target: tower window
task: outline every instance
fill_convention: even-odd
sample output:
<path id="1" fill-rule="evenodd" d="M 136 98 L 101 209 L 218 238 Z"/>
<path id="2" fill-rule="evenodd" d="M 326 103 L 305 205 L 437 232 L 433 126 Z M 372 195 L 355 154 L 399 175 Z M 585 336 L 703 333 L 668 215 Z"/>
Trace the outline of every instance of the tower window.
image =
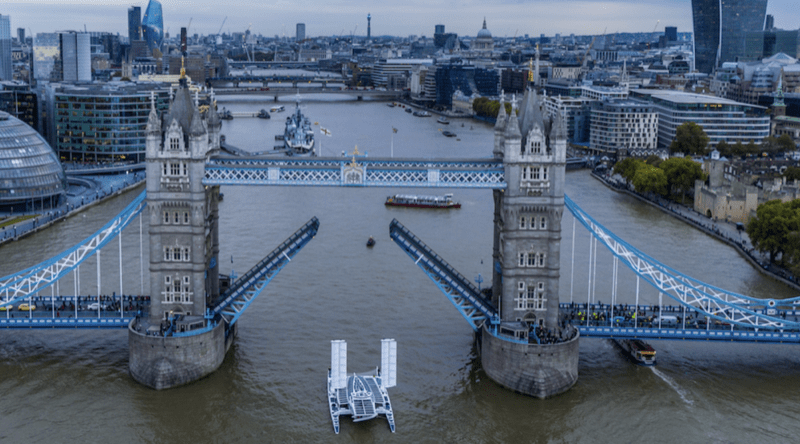
<path id="1" fill-rule="evenodd" d="M 175 212 L 174 215 L 174 223 L 177 224 L 179 223 L 179 216 L 178 212 Z"/>
<path id="2" fill-rule="evenodd" d="M 547 221 L 546 217 L 542 216 L 540 220 L 540 229 L 546 229 L 547 227 Z"/>
<path id="3" fill-rule="evenodd" d="M 180 148 L 180 142 L 179 138 L 175 137 L 171 138 L 170 139 L 169 145 L 171 150 L 179 150 Z"/>
<path id="4" fill-rule="evenodd" d="M 169 224 L 170 221 L 169 212 L 164 211 L 164 224 Z"/>
<path id="5" fill-rule="evenodd" d="M 519 265 L 520 267 L 524 267 L 526 263 L 526 253 L 521 253 L 523 252 L 519 253 Z"/>
<path id="6" fill-rule="evenodd" d="M 189 223 L 189 214 L 188 212 L 184 212 L 184 223 L 187 224 Z"/>
<path id="7" fill-rule="evenodd" d="M 521 216 L 520 219 L 519 228 L 521 229 L 525 229 L 526 227 L 526 218 L 525 216 Z"/>

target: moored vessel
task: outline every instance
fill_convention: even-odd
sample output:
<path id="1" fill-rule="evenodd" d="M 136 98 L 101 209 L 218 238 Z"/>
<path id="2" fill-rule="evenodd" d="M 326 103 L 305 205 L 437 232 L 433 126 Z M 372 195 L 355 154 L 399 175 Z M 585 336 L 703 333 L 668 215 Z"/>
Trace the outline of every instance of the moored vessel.
<path id="1" fill-rule="evenodd" d="M 287 154 L 291 155 L 300 154 L 298 155 L 313 154 L 314 142 L 314 131 L 308 118 L 303 115 L 300 108 L 298 100 L 295 112 L 287 117 L 283 140 L 285 149 L 287 150 Z"/>
<path id="2" fill-rule="evenodd" d="M 446 117 L 442 116 L 437 119 L 437 121 L 438 123 L 443 124 L 449 124 L 450 122 Z"/>
<path id="3" fill-rule="evenodd" d="M 406 195 L 395 195 L 387 197 L 385 204 L 387 206 L 395 206 L 419 208 L 460 208 L 461 204 L 457 202 L 453 201 L 453 194 L 448 193 L 443 196 Z"/>

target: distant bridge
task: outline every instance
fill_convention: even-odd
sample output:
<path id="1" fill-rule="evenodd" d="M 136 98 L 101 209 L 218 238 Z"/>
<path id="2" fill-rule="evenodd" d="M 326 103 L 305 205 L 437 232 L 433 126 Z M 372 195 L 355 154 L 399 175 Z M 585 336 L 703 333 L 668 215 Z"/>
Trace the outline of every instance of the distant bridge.
<path id="1" fill-rule="evenodd" d="M 272 96 L 276 102 L 279 97 L 288 96 L 292 96 L 298 94 L 331 94 L 346 95 L 354 97 L 360 100 L 364 97 L 368 97 L 382 99 L 398 99 L 403 97 L 407 92 L 401 91 L 388 90 L 384 91 L 376 90 L 361 90 L 347 89 L 339 87 L 315 87 L 291 87 L 247 88 L 215 88 L 214 91 L 217 96 L 227 96 L 231 95 L 248 96 Z"/>

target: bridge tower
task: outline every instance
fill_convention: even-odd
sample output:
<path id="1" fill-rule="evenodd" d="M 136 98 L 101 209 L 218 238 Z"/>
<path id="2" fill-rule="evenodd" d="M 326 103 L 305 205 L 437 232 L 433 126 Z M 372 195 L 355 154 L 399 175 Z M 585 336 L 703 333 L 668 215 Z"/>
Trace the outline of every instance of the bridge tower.
<path id="1" fill-rule="evenodd" d="M 157 389 L 167 388 L 186 383 L 206 375 L 217 368 L 222 360 L 235 332 L 226 332 L 224 322 L 206 316 L 208 307 L 219 298 L 219 278 L 217 257 L 219 252 L 218 223 L 219 186 L 205 187 L 202 182 L 207 158 L 219 150 L 220 119 L 212 105 L 204 118 L 200 112 L 196 96 L 193 102 L 182 67 L 180 84 L 168 111 L 160 120 L 152 105 L 146 130 L 147 203 L 150 217 L 150 290 L 151 302 L 149 315 L 133 321 L 129 330 L 130 372 L 137 381 Z M 171 328 L 170 336 L 163 334 Z"/>
<path id="2" fill-rule="evenodd" d="M 484 326 L 481 336 L 481 360 L 487 375 L 500 384 L 516 391 L 542 398 L 552 396 L 570 388 L 577 381 L 578 337 L 575 328 L 561 326 L 558 319 L 559 298 L 561 220 L 564 209 L 564 188 L 566 157 L 566 132 L 561 117 L 545 118 L 537 94 L 529 89 L 525 93 L 518 117 L 516 99 L 512 103 L 513 112 L 507 117 L 502 103 L 495 128 L 494 156 L 503 160 L 507 189 L 494 193 L 493 303 L 500 311 L 500 319 Z"/>

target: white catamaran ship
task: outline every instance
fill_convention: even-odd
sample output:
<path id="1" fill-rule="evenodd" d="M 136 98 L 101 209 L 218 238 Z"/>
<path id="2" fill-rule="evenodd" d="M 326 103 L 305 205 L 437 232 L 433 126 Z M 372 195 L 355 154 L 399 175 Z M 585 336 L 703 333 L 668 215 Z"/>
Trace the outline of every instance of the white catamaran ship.
<path id="1" fill-rule="evenodd" d="M 385 416 L 392 432 L 396 432 L 392 408 L 387 389 L 396 385 L 397 368 L 396 363 L 397 352 L 395 339 L 382 339 L 381 344 L 381 366 L 372 373 L 367 373 L 347 375 L 347 345 L 345 340 L 331 340 L 331 367 L 328 371 L 327 386 L 327 395 L 330 414 L 336 435 L 340 430 L 340 415 L 351 415 L 354 423 L 375 418 L 379 415 Z"/>

